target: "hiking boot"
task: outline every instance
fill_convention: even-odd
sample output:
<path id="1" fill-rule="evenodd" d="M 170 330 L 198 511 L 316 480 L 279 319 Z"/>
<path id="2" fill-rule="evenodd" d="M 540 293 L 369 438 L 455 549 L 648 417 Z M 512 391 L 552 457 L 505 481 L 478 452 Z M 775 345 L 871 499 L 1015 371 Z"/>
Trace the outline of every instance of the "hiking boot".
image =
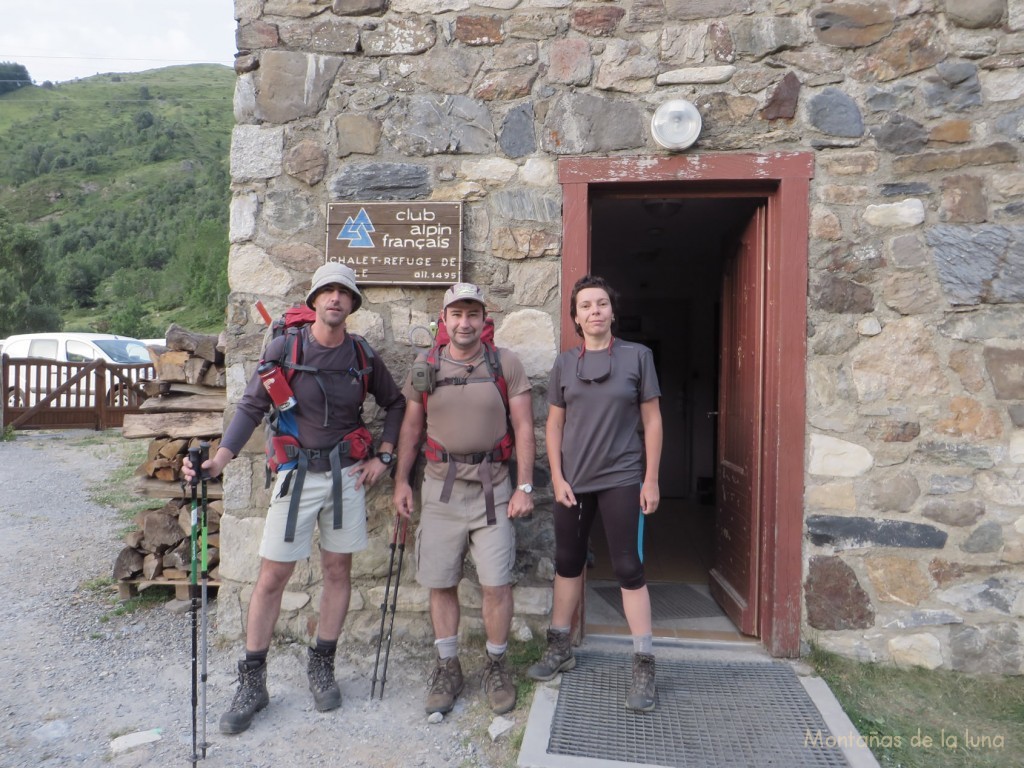
<path id="1" fill-rule="evenodd" d="M 633 661 L 632 682 L 624 704 L 627 709 L 638 711 L 652 711 L 655 707 L 655 694 L 656 690 L 655 673 L 655 658 L 652 654 L 642 653 L 635 653 Z"/>
<path id="2" fill-rule="evenodd" d="M 462 691 L 464 684 L 464 680 L 460 662 L 457 656 L 446 659 L 439 658 L 430 679 L 425 709 L 428 714 L 437 712 L 444 714 L 450 711 L 454 706 L 455 699 Z"/>
<path id="3" fill-rule="evenodd" d="M 256 713 L 266 707 L 270 701 L 266 685 L 267 667 L 265 662 L 249 662 L 241 659 L 238 663 L 239 676 L 238 680 L 239 686 L 230 708 L 220 719 L 220 731 L 225 734 L 236 734 L 245 731 L 250 725 Z"/>
<path id="4" fill-rule="evenodd" d="M 486 656 L 482 680 L 482 688 L 493 713 L 500 715 L 508 712 L 514 708 L 516 703 L 516 689 L 511 675 L 506 666 L 506 655 L 494 656 L 488 652 Z"/>
<path id="5" fill-rule="evenodd" d="M 316 711 L 323 712 L 334 710 L 341 706 L 342 698 L 340 689 L 335 679 L 334 668 L 335 656 L 318 653 L 314 648 L 308 647 L 308 656 L 307 675 L 310 689 L 313 695 Z"/>
<path id="6" fill-rule="evenodd" d="M 559 673 L 573 669 L 576 665 L 576 660 L 571 647 L 571 634 L 567 632 L 563 633 L 548 629 L 547 634 L 547 647 L 540 661 L 529 667 L 526 673 L 529 678 L 539 681 L 550 681 Z"/>

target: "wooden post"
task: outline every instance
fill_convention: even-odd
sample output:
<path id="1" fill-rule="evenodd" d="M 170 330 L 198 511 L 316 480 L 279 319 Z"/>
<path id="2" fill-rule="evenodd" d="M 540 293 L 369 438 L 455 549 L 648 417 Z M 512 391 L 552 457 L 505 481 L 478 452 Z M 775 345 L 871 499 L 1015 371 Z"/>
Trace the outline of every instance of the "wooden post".
<path id="1" fill-rule="evenodd" d="M 94 403 L 96 407 L 96 429 L 100 430 L 108 428 L 107 419 L 106 362 L 101 359 L 97 361 L 99 364 L 94 371 L 94 375 L 92 380 L 94 389 Z"/>

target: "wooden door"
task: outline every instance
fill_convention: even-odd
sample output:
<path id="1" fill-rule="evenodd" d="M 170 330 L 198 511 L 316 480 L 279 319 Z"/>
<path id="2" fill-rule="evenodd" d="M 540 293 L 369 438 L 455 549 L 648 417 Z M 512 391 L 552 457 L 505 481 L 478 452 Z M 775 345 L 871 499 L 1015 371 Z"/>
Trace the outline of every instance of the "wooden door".
<path id="1" fill-rule="evenodd" d="M 814 152 L 735 153 L 700 152 L 608 157 L 561 157 L 557 164 L 562 193 L 561 347 L 567 350 L 577 343 L 574 327 L 564 302 L 571 286 L 590 266 L 590 200 L 597 191 L 642 189 L 657 196 L 683 188 L 703 197 L 712 188 L 729 197 L 758 197 L 766 202 L 762 216 L 765 228 L 763 390 L 761 396 L 766 405 L 761 420 L 758 527 L 764 544 L 757 554 L 761 602 L 756 606 L 757 634 L 772 655 L 794 657 L 800 654 L 801 595 L 804 510 L 805 395 L 810 181 L 814 176 Z M 725 570 L 720 568 L 718 592 L 724 600 Z"/>
<path id="2" fill-rule="evenodd" d="M 721 328 L 716 495 L 715 563 L 710 573 L 712 593 L 743 634 L 758 635 L 758 577 L 760 570 L 759 532 L 761 519 L 760 476 L 764 379 L 765 207 L 760 204 L 754 211 L 737 244 L 727 251 L 721 298 Z"/>

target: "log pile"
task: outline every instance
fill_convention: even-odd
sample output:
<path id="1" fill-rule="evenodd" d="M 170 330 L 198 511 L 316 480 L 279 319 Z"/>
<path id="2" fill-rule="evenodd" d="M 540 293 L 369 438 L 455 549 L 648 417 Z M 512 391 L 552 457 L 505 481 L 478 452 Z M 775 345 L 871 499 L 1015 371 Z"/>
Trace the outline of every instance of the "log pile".
<path id="1" fill-rule="evenodd" d="M 191 565 L 190 541 L 192 508 L 192 487 L 183 485 L 182 463 L 189 450 L 208 442 L 211 456 L 219 446 L 226 400 L 223 338 L 195 333 L 173 324 L 166 335 L 166 347 L 149 346 L 157 377 L 143 385 L 148 396 L 139 413 L 126 415 L 122 432 L 127 439 L 150 439 L 146 459 L 136 471 L 134 492 L 146 498 L 165 500 L 164 506 L 139 512 L 135 520 L 137 528 L 125 537 L 125 546 L 114 561 L 113 576 L 122 586 L 167 583 L 178 586 L 178 597 L 187 594 Z M 216 580 L 216 565 L 219 560 L 219 522 L 222 509 L 222 485 L 219 478 L 207 481 L 209 550 L 208 555 L 210 578 Z"/>
<path id="2" fill-rule="evenodd" d="M 191 519 L 192 505 L 190 499 L 172 499 L 161 508 L 142 511 L 135 517 L 136 529 L 125 536 L 126 545 L 116 557 L 113 568 L 113 577 L 120 582 L 167 583 L 177 586 L 186 586 L 191 574 Z M 207 555 L 210 578 L 216 580 L 216 567 L 219 562 L 219 523 L 222 511 L 222 501 L 208 501 L 207 510 L 208 551 Z"/>

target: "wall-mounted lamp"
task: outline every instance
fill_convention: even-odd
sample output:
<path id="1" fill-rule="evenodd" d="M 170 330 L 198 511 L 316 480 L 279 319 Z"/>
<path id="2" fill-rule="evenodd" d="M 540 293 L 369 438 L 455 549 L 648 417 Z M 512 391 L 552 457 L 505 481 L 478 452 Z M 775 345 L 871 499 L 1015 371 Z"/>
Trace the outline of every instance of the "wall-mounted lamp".
<path id="1" fill-rule="evenodd" d="M 682 99 L 674 99 L 661 104 L 656 110 L 651 122 L 651 132 L 658 144 L 667 149 L 676 151 L 688 148 L 697 140 L 702 128 L 702 118 L 696 107 L 689 101 Z"/>

